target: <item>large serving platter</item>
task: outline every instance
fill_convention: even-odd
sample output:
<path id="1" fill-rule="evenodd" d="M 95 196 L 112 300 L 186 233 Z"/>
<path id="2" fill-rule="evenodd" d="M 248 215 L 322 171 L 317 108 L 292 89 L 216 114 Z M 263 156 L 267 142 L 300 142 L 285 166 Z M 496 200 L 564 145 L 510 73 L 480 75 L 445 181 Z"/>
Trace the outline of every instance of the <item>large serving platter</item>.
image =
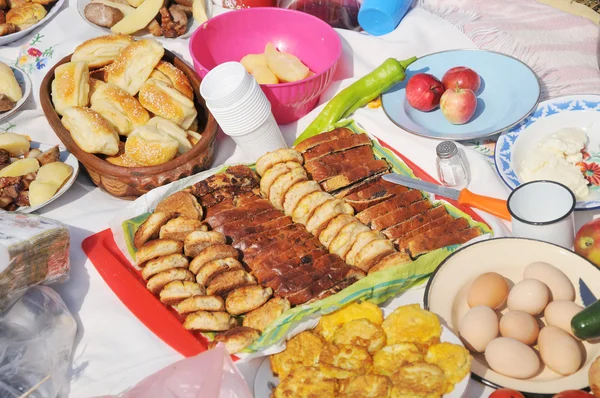
<path id="1" fill-rule="evenodd" d="M 541 93 L 540 84 L 535 74 L 528 66 L 517 59 L 504 54 L 481 50 L 451 50 L 431 54 L 420 58 L 408 67 L 406 79 L 382 95 L 383 109 L 392 122 L 404 130 L 421 136 L 439 139 L 470 140 L 495 135 L 517 124 L 534 110 L 539 101 Z M 467 123 L 460 125 L 453 125 L 445 119 L 439 107 L 429 112 L 417 111 L 406 102 L 406 84 L 411 77 L 418 73 L 429 73 L 441 80 L 446 71 L 455 66 L 465 66 L 474 70 L 480 75 L 482 83 L 477 95 L 478 99 L 476 111 L 472 119 Z"/>
<path id="2" fill-rule="evenodd" d="M 84 250 L 106 282 L 128 308 L 150 329 L 164 341 L 185 356 L 195 355 L 205 350 L 208 341 L 213 335 L 187 331 L 182 327 L 180 315 L 165 306 L 147 290 L 139 270 L 133 265 L 134 251 L 130 241 L 138 226 L 149 216 L 150 212 L 162 198 L 215 174 L 224 169 L 217 168 L 156 189 L 138 199 L 116 216 L 110 223 L 111 231 L 104 231 L 85 240 L 82 245 Z M 376 302 L 382 302 L 424 281 L 442 259 L 461 246 L 455 245 L 431 252 L 420 257 L 409 265 L 375 273 L 355 283 L 337 294 L 311 304 L 300 305 L 284 313 L 267 328 L 260 337 L 244 354 L 259 355 L 274 346 L 282 347 L 289 332 L 310 327 L 310 323 L 321 315 L 334 311 L 355 300 L 371 299 Z M 386 157 L 394 166 L 394 171 L 411 175 L 431 181 L 435 181 L 406 158 L 382 142 L 373 141 L 376 157 Z M 446 201 L 446 208 L 456 217 L 465 217 L 484 231 L 484 235 L 477 239 L 485 239 L 492 234 L 491 228 L 469 208 L 458 206 L 454 201 Z"/>
<path id="3" fill-rule="evenodd" d="M 528 154 L 541 141 L 555 133 L 559 128 L 574 127 L 584 130 L 588 138 L 587 149 L 584 155 L 584 161 L 586 169 L 584 173 L 589 182 L 590 192 L 586 197 L 576 203 L 576 210 L 591 210 L 600 208 L 600 95 L 574 95 L 551 99 L 540 103 L 534 112 L 521 123 L 501 135 L 497 141 L 495 153 L 495 162 L 497 171 L 500 177 L 509 188 L 514 189 L 523 182 L 519 174 L 520 170 L 520 165 Z"/>

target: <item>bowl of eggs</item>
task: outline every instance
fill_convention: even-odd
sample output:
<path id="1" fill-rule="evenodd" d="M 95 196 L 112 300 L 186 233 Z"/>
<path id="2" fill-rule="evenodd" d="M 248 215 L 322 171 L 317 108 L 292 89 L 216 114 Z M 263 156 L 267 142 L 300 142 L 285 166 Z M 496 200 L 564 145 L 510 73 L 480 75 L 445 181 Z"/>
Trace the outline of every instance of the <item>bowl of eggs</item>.
<path id="1" fill-rule="evenodd" d="M 588 260 L 564 248 L 545 242 L 520 238 L 499 238 L 475 243 L 455 252 L 439 265 L 427 284 L 424 301 L 424 308 L 435 313 L 441 318 L 443 324 L 459 335 L 473 356 L 472 377 L 494 388 L 504 387 L 530 394 L 551 396 L 561 391 L 588 388 L 588 372 L 592 363 L 600 354 L 600 341 L 579 340 L 573 333 L 570 320 L 585 308 L 578 288 L 582 280 L 596 297 L 600 297 L 599 270 Z"/>

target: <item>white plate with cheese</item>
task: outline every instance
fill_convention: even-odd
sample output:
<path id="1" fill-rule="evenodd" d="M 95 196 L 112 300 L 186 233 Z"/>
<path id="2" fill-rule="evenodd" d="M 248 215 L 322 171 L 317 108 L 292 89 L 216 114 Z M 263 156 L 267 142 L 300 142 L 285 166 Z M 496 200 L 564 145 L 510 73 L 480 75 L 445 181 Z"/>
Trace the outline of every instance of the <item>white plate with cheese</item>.
<path id="1" fill-rule="evenodd" d="M 16 112 L 25 104 L 31 93 L 32 88 L 32 84 L 30 78 L 26 72 L 19 68 L 13 66 L 11 61 L 6 59 L 0 58 L 0 61 L 10 67 L 18 84 L 21 89 L 22 94 L 22 98 L 16 102 L 15 106 L 11 109 L 4 112 L 0 112 L 0 122 L 1 122 L 8 118 Z"/>
<path id="2" fill-rule="evenodd" d="M 498 173 L 504 182 L 513 190 L 524 182 L 543 179 L 558 181 L 569 187 L 575 194 L 577 198 L 576 210 L 600 209 L 600 95 L 574 95 L 552 99 L 540 103 L 535 111 L 521 123 L 500 136 L 495 147 L 495 162 Z"/>
<path id="3" fill-rule="evenodd" d="M 88 20 L 85 16 L 84 10 L 87 5 L 93 2 L 97 2 L 120 10 L 125 16 L 132 13 L 134 10 L 138 10 L 141 5 L 137 8 L 122 4 L 112 0 L 77 0 L 77 7 L 79 14 L 89 25 L 105 34 L 111 34 L 115 33 L 109 28 L 98 25 Z M 184 39 L 189 38 L 192 34 L 200 25 L 191 15 L 188 15 L 187 31 L 182 35 L 175 38 L 178 39 Z M 142 29 L 130 34 L 137 38 L 145 38 L 164 39 L 164 36 L 154 36 L 145 28 Z M 140 4 L 144 4 L 142 1 Z M 154 0 L 145 0 L 150 1 Z"/>

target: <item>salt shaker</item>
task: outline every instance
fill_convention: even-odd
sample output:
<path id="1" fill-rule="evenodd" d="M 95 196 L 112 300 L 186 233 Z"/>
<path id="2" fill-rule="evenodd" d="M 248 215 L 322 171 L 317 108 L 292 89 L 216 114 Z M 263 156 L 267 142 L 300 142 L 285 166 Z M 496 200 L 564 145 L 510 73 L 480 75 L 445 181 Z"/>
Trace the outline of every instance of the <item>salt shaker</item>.
<path id="1" fill-rule="evenodd" d="M 437 166 L 438 178 L 443 185 L 459 189 L 465 188 L 468 184 L 469 178 L 465 162 L 455 143 L 451 141 L 442 141 L 436 148 L 437 157 L 436 162 Z"/>

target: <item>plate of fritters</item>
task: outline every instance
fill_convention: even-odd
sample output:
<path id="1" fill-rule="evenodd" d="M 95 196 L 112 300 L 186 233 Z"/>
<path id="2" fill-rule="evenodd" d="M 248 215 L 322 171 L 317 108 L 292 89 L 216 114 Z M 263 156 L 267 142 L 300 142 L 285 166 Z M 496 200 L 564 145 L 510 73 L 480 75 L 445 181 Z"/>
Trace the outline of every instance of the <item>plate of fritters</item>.
<path id="1" fill-rule="evenodd" d="M 322 317 L 315 329 L 302 332 L 289 340 L 284 351 L 266 358 L 258 370 L 254 385 L 254 393 L 256 398 L 305 397 L 311 396 L 326 397 L 374 397 L 389 398 L 413 396 L 461 398 L 468 387 L 472 358 L 457 336 L 441 324 L 437 316 L 415 304 L 402 306 L 395 309 L 382 309 L 369 302 L 351 304 L 338 311 Z"/>
<path id="2" fill-rule="evenodd" d="M 0 0 L 0 47 L 13 42 L 27 35 L 47 21 L 60 10 L 65 0 L 37 0 L 33 1 L 23 0 Z"/>
<path id="3" fill-rule="evenodd" d="M 28 75 L 21 69 L 11 65 L 11 61 L 0 58 L 0 121 L 7 119 L 23 106 L 31 93 L 32 85 L 31 81 Z"/>
<path id="4" fill-rule="evenodd" d="M 174 0 L 165 2 L 153 0 L 77 0 L 77 8 L 80 15 L 90 26 L 107 34 L 130 34 L 138 38 L 150 38 L 157 37 L 185 39 L 189 37 L 200 24 L 193 19 L 192 12 L 192 0 Z"/>

